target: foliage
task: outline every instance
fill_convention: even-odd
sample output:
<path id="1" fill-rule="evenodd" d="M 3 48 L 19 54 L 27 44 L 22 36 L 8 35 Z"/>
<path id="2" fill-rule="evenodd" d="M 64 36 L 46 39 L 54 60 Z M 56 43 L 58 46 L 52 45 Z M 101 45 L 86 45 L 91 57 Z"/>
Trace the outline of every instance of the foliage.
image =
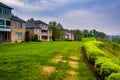
<path id="1" fill-rule="evenodd" d="M 52 37 L 53 41 L 62 40 L 66 39 L 65 38 L 65 32 L 63 26 L 59 23 L 53 22 L 49 22 L 49 28 L 52 29 Z"/>
<path id="2" fill-rule="evenodd" d="M 80 40 L 85 41 L 95 41 L 97 40 L 93 37 L 86 37 L 88 38 L 83 38 Z"/>
<path id="3" fill-rule="evenodd" d="M 113 73 L 105 80 L 120 80 L 120 73 Z"/>
<path id="4" fill-rule="evenodd" d="M 83 36 L 82 30 L 81 32 L 78 28 L 77 30 L 73 30 L 74 36 L 74 40 L 78 41 L 82 39 L 80 38 L 83 38 L 84 34 Z"/>
<path id="5" fill-rule="evenodd" d="M 34 38 L 33 36 L 32 41 L 38 41 L 38 35 L 34 35 Z"/>
<path id="6" fill-rule="evenodd" d="M 95 45 L 99 45 L 103 43 L 95 41 L 94 41 L 89 41 L 84 43 L 84 47 L 86 51 L 87 55 L 89 61 L 94 64 L 94 63 L 98 56 L 99 57 L 108 57 L 110 56 L 106 54 Z M 92 40 L 92 39 L 91 38 L 91 40 Z"/>
<path id="7" fill-rule="evenodd" d="M 104 39 L 107 37 L 105 33 L 94 30 L 96 29 L 90 30 L 86 30 L 86 29 L 82 32 L 84 32 L 84 37 L 92 37 Z"/>
<path id="8" fill-rule="evenodd" d="M 86 51 L 87 56 L 89 61 L 94 64 L 94 67 L 96 71 L 103 79 L 107 79 L 109 75 L 111 75 L 113 73 L 119 73 L 120 71 L 120 67 L 116 62 L 115 60 L 114 62 L 114 57 L 105 52 L 98 47 L 100 46 L 104 47 L 104 44 L 103 43 L 99 41 L 100 42 L 96 41 L 87 41 L 83 43 L 85 44 L 83 45 Z M 119 45 L 113 44 L 114 46 L 118 46 Z M 84 41 L 84 39 L 82 40 Z"/>
<path id="9" fill-rule="evenodd" d="M 116 73 L 120 72 L 120 66 L 111 61 L 112 62 L 106 61 L 108 62 L 104 62 L 101 66 L 100 73 L 101 77 L 105 79 L 106 78 L 112 73 Z"/>
<path id="10" fill-rule="evenodd" d="M 96 72 L 100 75 L 100 72 L 101 66 L 103 63 L 104 62 L 111 62 L 112 60 L 108 58 L 102 57 L 98 57 L 95 62 L 94 68 Z"/>
<path id="11" fill-rule="evenodd" d="M 113 36 L 112 39 L 112 41 L 120 44 L 120 36 Z"/>

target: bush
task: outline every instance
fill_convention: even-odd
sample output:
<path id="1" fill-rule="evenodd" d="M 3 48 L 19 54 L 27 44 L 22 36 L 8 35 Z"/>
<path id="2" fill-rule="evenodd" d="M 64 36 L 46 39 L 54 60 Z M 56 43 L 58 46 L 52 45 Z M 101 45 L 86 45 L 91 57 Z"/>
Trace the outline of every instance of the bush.
<path id="1" fill-rule="evenodd" d="M 111 56 L 107 53 L 106 53 L 97 47 L 104 44 L 102 42 L 94 41 L 86 41 L 88 42 L 84 42 L 83 48 L 84 47 L 86 51 L 87 57 L 90 63 L 91 62 L 93 64 L 94 64 L 95 71 L 103 78 L 101 79 L 107 79 L 108 78 L 110 80 L 114 80 L 114 79 L 115 78 L 115 80 L 120 80 L 119 79 L 114 77 L 116 76 L 115 75 L 109 76 L 113 73 L 119 73 L 120 71 L 120 66 L 113 60 L 112 56 Z M 117 74 L 116 77 L 118 76 Z M 109 78 L 107 77 L 110 76 Z"/>
<path id="2" fill-rule="evenodd" d="M 90 62 L 94 64 L 94 63 L 98 56 L 99 57 L 109 57 L 109 55 L 107 55 L 101 50 L 97 47 L 99 44 L 100 46 L 101 42 L 91 41 L 87 42 L 84 44 L 84 47 L 86 51 L 87 57 Z M 94 45 L 98 45 L 96 46 Z"/>
<path id="3" fill-rule="evenodd" d="M 112 62 L 110 62 L 106 61 L 108 62 L 103 62 L 103 64 L 101 66 L 100 73 L 101 77 L 105 79 L 106 78 L 112 73 L 116 73 L 120 72 L 120 66 Z"/>
<path id="4" fill-rule="evenodd" d="M 112 60 L 108 58 L 102 57 L 98 57 L 96 61 L 95 62 L 94 68 L 96 72 L 100 75 L 100 73 L 101 65 L 105 62 L 111 62 Z"/>
<path id="5" fill-rule="evenodd" d="M 113 73 L 105 80 L 120 80 L 120 73 Z"/>
<path id="6" fill-rule="evenodd" d="M 38 39 L 38 35 L 34 35 L 34 38 L 33 36 L 32 41 L 36 41 L 37 43 Z"/>
<path id="7" fill-rule="evenodd" d="M 86 38 L 82 38 L 81 41 L 95 41 L 97 40 L 93 37 L 90 37 Z"/>

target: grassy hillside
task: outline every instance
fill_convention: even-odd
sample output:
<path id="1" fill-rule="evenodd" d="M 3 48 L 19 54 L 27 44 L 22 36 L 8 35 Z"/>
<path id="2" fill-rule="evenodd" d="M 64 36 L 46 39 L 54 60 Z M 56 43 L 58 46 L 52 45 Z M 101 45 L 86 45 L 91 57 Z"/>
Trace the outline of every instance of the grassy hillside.
<path id="1" fill-rule="evenodd" d="M 91 73 L 88 69 L 83 60 L 81 52 L 82 43 L 80 42 L 32 42 L 30 43 L 24 43 L 12 44 L 8 44 L 0 45 L 0 80 L 71 80 L 69 79 L 76 80 L 95 80 L 94 76 Z"/>

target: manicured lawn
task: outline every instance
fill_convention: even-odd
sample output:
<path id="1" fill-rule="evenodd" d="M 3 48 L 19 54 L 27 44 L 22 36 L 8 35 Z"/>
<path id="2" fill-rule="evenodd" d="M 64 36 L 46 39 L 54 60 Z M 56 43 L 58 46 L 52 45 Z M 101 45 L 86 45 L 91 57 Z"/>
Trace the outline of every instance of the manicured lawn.
<path id="1" fill-rule="evenodd" d="M 26 43 L 10 44 L 6 44 L 0 45 L 0 80 L 72 80 L 95 80 L 94 76 L 92 74 L 88 69 L 86 65 L 83 60 L 83 58 L 81 52 L 82 43 L 80 42 L 29 42 L 31 43 Z"/>

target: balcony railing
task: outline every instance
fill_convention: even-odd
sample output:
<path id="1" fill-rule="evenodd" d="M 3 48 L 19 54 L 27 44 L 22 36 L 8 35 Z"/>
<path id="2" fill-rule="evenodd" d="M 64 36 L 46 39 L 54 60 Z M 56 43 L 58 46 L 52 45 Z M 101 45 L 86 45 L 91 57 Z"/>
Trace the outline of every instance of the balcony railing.
<path id="1" fill-rule="evenodd" d="M 47 36 L 48 35 L 47 32 L 42 32 L 42 35 Z"/>
<path id="2" fill-rule="evenodd" d="M 0 26 L 0 31 L 11 31 L 11 26 Z"/>

